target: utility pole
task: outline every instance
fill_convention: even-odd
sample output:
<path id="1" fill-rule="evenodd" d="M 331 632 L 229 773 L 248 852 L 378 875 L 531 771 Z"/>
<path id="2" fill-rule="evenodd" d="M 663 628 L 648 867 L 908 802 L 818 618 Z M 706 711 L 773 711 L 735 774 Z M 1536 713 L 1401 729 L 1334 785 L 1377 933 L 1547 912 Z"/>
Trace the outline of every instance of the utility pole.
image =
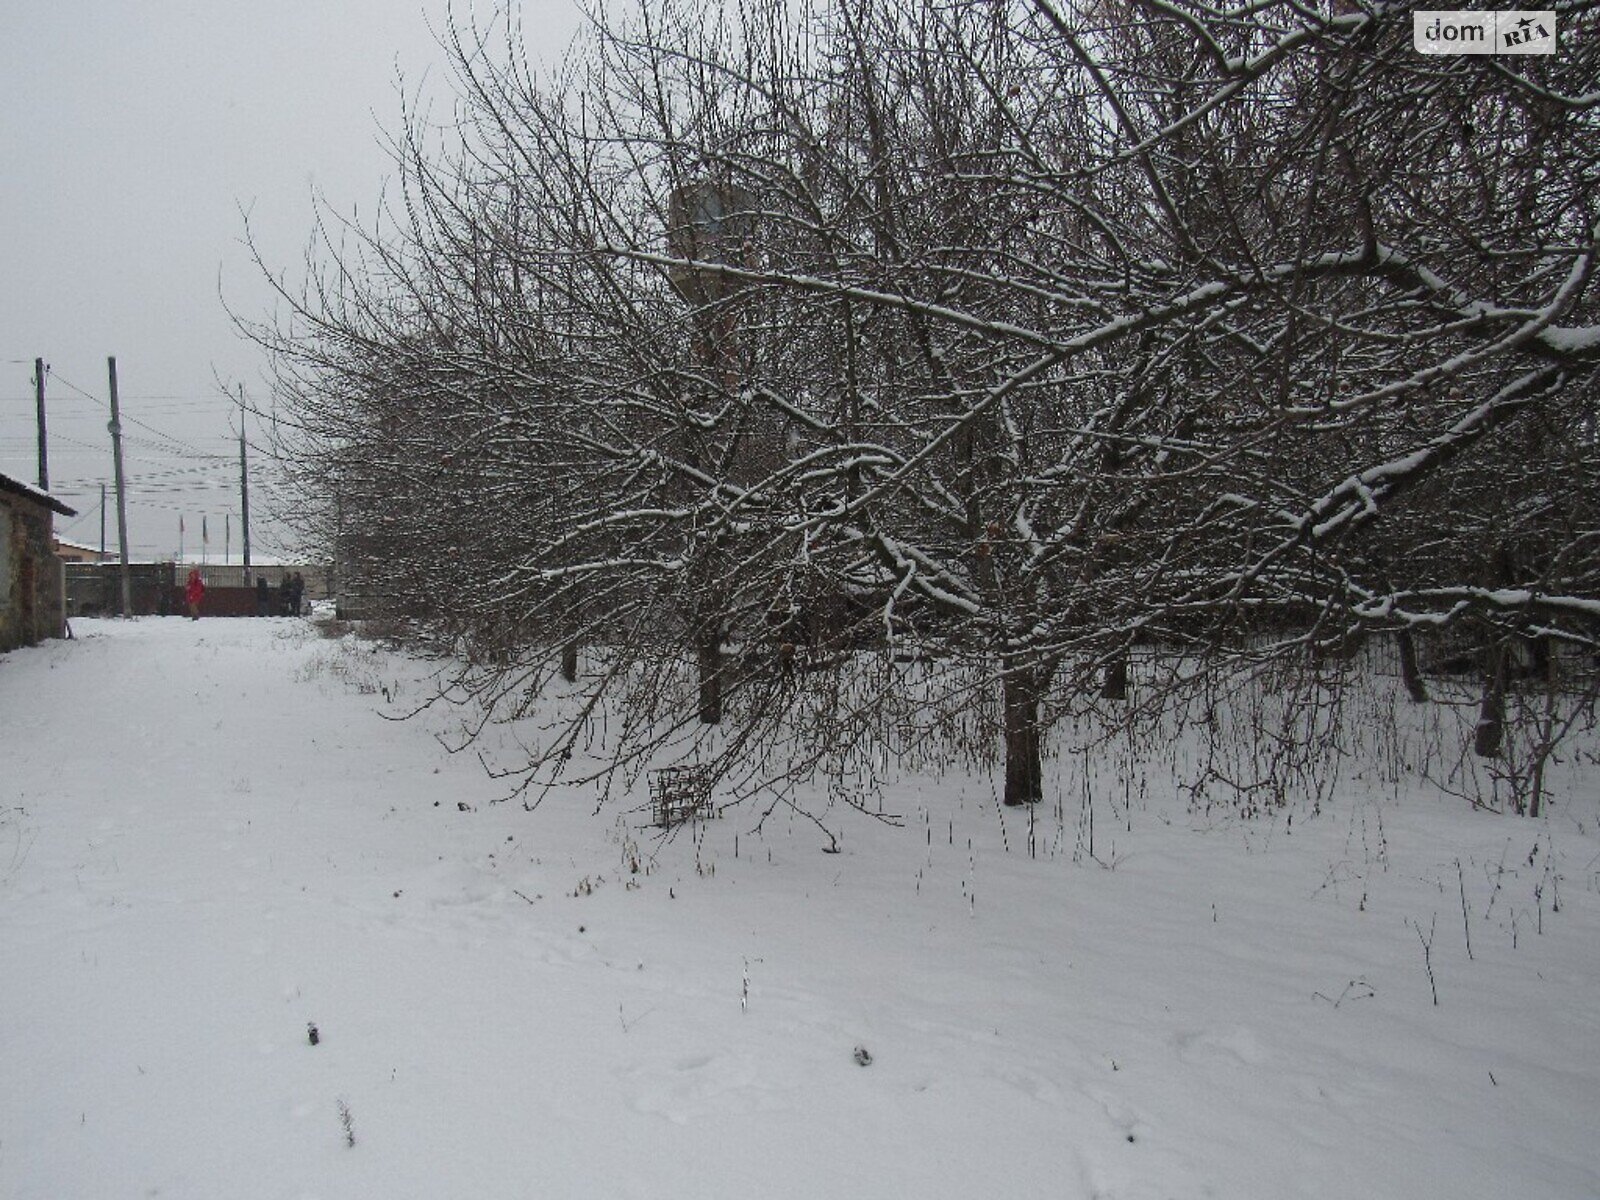
<path id="1" fill-rule="evenodd" d="M 117 496 L 117 514 L 120 554 L 120 582 L 121 616 L 132 617 L 131 591 L 126 510 L 126 504 L 116 364 L 116 356 L 108 356 L 110 409 L 111 419 L 108 427 L 112 437 L 114 461 L 114 480 Z"/>
<path id="2" fill-rule="evenodd" d="M 37 414 L 38 466 L 39 488 L 45 492 L 49 489 L 45 395 L 45 365 L 42 358 L 35 358 L 35 375 Z"/>
<path id="3" fill-rule="evenodd" d="M 249 527 L 249 505 L 245 426 L 245 395 L 244 384 L 239 384 L 240 410 L 239 456 L 240 462 L 241 514 L 243 561 L 246 585 L 250 584 L 249 573 L 251 565 L 251 557 Z"/>

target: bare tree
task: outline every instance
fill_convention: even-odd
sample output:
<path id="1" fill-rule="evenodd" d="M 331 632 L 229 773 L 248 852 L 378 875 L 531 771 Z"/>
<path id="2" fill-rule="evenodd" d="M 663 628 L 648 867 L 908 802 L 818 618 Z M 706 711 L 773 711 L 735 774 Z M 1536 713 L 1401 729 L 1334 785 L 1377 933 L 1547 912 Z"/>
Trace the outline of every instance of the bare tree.
<path id="1" fill-rule="evenodd" d="M 1514 646 L 1546 663 L 1600 648 L 1596 416 L 1600 315 L 1593 279 L 1600 224 L 1595 39 L 1550 59 L 1425 58 L 1410 50 L 1410 13 L 1381 7 L 1324 12 L 1279 3 L 1241 13 L 1175 0 L 1110 0 L 1078 10 L 1033 3 L 821 0 L 813 6 L 643 5 L 632 18 L 599 23 L 566 77 L 544 86 L 529 73 L 511 21 L 455 31 L 460 142 L 439 146 L 416 115 L 396 147 L 402 177 L 396 218 L 382 235 L 339 231 L 287 327 L 270 332 L 307 469 L 336 480 L 344 524 L 359 530 L 370 573 L 472 649 L 463 688 L 489 706 L 531 694 L 580 641 L 589 653 L 579 717 L 530 757 L 527 782 L 567 769 L 587 717 L 614 700 L 630 713 L 614 766 L 644 763 L 679 731 L 751 786 L 794 779 L 911 735 L 1003 757 L 1008 804 L 1044 796 L 1043 738 L 1061 712 L 1113 704 L 1130 720 L 1159 708 L 1162 688 L 1259 661 L 1347 656 L 1371 632 L 1394 633 L 1420 698 L 1416 640 L 1458 634 L 1482 649 L 1487 679 L 1479 749 L 1493 752 Z"/>

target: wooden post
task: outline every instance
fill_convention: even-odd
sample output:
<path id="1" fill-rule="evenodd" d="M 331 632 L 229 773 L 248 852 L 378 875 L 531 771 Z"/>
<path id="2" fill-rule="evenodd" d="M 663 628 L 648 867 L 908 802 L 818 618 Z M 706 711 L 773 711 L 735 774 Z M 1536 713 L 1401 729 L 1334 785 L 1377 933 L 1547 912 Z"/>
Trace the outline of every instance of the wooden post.
<path id="1" fill-rule="evenodd" d="M 45 397 L 45 365 L 42 358 L 36 358 L 35 363 L 36 404 L 37 410 L 38 474 L 39 486 L 42 491 L 49 491 L 46 414 Z"/>
<path id="2" fill-rule="evenodd" d="M 242 383 L 239 387 L 240 405 L 240 422 L 239 445 L 241 501 L 241 520 L 243 559 L 247 585 L 249 581 L 249 573 L 251 566 L 251 556 L 249 526 L 249 506 L 245 427 L 244 423 L 245 411 L 245 393 Z"/>
<path id="3" fill-rule="evenodd" d="M 131 583 L 129 563 L 126 504 L 116 361 L 115 356 L 109 356 L 108 362 L 110 408 L 111 418 L 108 428 L 112 436 L 120 555 L 120 584 L 121 616 L 131 617 Z"/>

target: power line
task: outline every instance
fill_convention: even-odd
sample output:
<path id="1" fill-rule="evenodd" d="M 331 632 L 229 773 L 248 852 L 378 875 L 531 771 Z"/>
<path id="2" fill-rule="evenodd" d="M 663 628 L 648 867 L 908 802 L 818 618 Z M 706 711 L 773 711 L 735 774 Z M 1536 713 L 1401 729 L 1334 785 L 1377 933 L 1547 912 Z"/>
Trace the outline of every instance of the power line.
<path id="1" fill-rule="evenodd" d="M 224 456 L 213 455 L 184 440 L 157 428 L 139 419 L 123 413 L 119 416 L 123 422 L 134 425 L 164 440 L 174 446 L 184 449 L 201 458 L 214 458 L 223 459 Z M 102 405 L 106 403 L 53 371 L 49 370 L 50 377 L 81 397 L 97 405 Z"/>
<path id="2" fill-rule="evenodd" d="M 61 376 L 50 367 L 48 373 L 51 378 L 82 398 L 102 407 L 107 407 L 106 402 L 72 383 Z"/>
<path id="3" fill-rule="evenodd" d="M 153 449 L 163 451 L 181 459 L 211 461 L 229 461 L 227 456 L 218 455 L 196 450 L 192 452 L 176 450 L 170 445 L 139 438 L 125 437 L 125 442 L 141 445 Z M 130 418 L 124 416 L 123 420 L 138 424 Z"/>
<path id="4" fill-rule="evenodd" d="M 105 447 L 101 446 L 95 446 L 61 434 L 52 430 L 51 437 L 52 447 L 59 443 L 66 443 L 99 454 L 104 453 Z M 35 443 L 33 438 L 2 439 L 9 445 L 14 445 L 19 449 L 30 447 Z"/>
<path id="5" fill-rule="evenodd" d="M 73 530 L 88 519 L 101 511 L 104 503 L 103 496 L 101 500 L 96 501 L 93 507 L 82 511 L 78 516 L 56 531 L 58 535 Z"/>

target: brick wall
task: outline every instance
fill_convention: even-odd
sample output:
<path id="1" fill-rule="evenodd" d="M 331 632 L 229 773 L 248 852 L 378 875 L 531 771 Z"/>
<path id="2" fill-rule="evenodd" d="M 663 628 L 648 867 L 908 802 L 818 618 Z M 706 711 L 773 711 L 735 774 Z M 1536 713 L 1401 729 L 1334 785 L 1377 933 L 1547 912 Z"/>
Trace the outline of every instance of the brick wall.
<path id="1" fill-rule="evenodd" d="M 64 616 L 61 564 L 53 552 L 53 518 L 50 509 L 22 495 L 0 494 L 0 652 L 36 642 L 63 634 Z"/>

